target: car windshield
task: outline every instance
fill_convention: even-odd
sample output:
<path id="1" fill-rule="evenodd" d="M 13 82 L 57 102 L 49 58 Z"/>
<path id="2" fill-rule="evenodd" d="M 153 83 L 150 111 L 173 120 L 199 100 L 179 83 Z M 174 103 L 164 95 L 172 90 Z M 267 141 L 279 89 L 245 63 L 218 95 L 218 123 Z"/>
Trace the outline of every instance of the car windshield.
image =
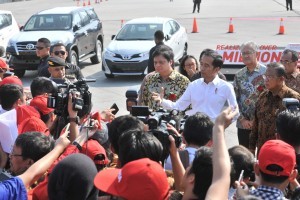
<path id="1" fill-rule="evenodd" d="M 55 15 L 51 14 L 46 14 L 44 15 L 36 15 L 32 16 L 26 24 L 24 28 L 24 31 L 34 31 L 53 30 L 67 30 L 71 28 L 72 20 L 72 19 L 71 15 L 65 14 L 59 14 Z"/>
<path id="2" fill-rule="evenodd" d="M 127 24 L 122 28 L 116 37 L 116 40 L 154 40 L 154 33 L 158 30 L 162 30 L 162 24 Z"/>

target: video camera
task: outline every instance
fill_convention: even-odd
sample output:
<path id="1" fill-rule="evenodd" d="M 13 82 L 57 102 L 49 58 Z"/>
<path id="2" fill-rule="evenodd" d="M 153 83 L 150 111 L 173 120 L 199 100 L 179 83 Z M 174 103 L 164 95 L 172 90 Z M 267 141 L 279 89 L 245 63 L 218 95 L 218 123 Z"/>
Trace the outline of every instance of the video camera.
<path id="1" fill-rule="evenodd" d="M 294 98 L 284 98 L 282 101 L 284 107 L 290 111 L 294 111 L 299 110 L 300 107 L 299 100 L 298 100 Z"/>
<path id="2" fill-rule="evenodd" d="M 164 157 L 166 158 L 169 153 L 169 145 L 170 147 L 169 135 L 171 135 L 175 140 L 176 147 L 179 148 L 182 142 L 182 137 L 177 135 L 173 132 L 167 129 L 167 123 L 171 124 L 174 127 L 178 130 L 180 124 L 180 120 L 179 113 L 177 110 L 173 110 L 170 112 L 165 111 L 167 110 L 161 109 L 155 112 L 151 112 L 148 107 L 149 106 L 132 106 L 131 114 L 134 116 L 138 117 L 143 120 L 143 122 L 149 126 L 149 132 L 153 134 L 162 144 Z"/>
<path id="3" fill-rule="evenodd" d="M 69 84 L 65 83 L 61 84 L 57 84 L 54 82 L 52 82 L 56 92 L 48 96 L 47 103 L 47 107 L 52 108 L 54 108 L 54 112 L 62 121 L 57 122 L 62 124 L 58 126 L 58 128 L 57 132 L 58 136 L 63 127 L 66 125 L 68 115 L 68 100 L 69 94 L 72 94 L 72 107 L 74 111 L 78 111 L 78 116 L 81 117 L 91 110 L 91 105 L 92 107 L 91 101 L 92 95 L 89 91 L 89 86 L 86 84 L 89 82 L 94 82 L 97 80 L 93 79 L 81 79 L 74 83 Z"/>

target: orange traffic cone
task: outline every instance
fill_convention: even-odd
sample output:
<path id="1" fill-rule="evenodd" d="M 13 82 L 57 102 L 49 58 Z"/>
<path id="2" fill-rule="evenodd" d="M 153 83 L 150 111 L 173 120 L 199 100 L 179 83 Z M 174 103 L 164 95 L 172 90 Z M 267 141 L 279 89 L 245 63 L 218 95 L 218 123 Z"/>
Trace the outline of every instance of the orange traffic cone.
<path id="1" fill-rule="evenodd" d="M 277 34 L 284 34 L 285 30 L 283 23 L 283 18 L 281 18 L 280 23 L 279 33 Z"/>
<path id="2" fill-rule="evenodd" d="M 77 5 L 79 8 L 79 0 L 75 0 L 77 1 Z"/>
<path id="3" fill-rule="evenodd" d="M 124 21 L 122 18 L 121 23 L 121 29 L 123 27 Z"/>
<path id="4" fill-rule="evenodd" d="M 83 0 L 83 6 L 86 6 L 85 0 Z"/>
<path id="5" fill-rule="evenodd" d="M 229 28 L 228 33 L 233 33 L 234 31 L 234 27 L 232 22 L 232 18 L 230 18 Z"/>
<path id="6" fill-rule="evenodd" d="M 196 18 L 194 18 L 193 22 L 193 26 L 192 33 L 198 33 L 198 24 L 197 26 Z"/>
<path id="7" fill-rule="evenodd" d="M 90 0 L 88 0 L 88 5 L 91 5 Z"/>

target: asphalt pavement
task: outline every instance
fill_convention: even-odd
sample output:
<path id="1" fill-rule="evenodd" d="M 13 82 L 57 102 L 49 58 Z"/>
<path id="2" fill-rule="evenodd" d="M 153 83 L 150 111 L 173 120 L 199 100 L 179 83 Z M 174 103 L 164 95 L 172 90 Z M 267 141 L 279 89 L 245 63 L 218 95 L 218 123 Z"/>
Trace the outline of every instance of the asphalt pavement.
<path id="1" fill-rule="evenodd" d="M 218 44 L 225 44 L 238 45 L 246 41 L 252 40 L 260 44 L 274 44 L 278 46 L 285 46 L 290 43 L 299 42 L 300 28 L 300 0 L 293 0 L 293 11 L 287 11 L 285 7 L 285 0 L 228 0 L 224 1 L 216 0 L 202 0 L 200 13 L 192 13 L 193 0 L 175 0 L 171 2 L 167 0 L 103 0 L 97 5 L 94 0 L 90 1 L 103 23 L 104 33 L 105 34 L 104 47 L 108 46 L 111 36 L 120 29 L 122 20 L 125 22 L 133 18 L 144 17 L 170 17 L 175 19 L 182 25 L 186 27 L 189 39 L 188 53 L 198 57 L 203 48 L 211 48 L 215 49 Z M 90 84 L 90 89 L 93 94 L 94 109 L 101 110 L 109 107 L 116 102 L 120 109 L 118 115 L 129 114 L 126 110 L 126 103 L 125 93 L 128 88 L 138 88 L 142 80 L 142 77 L 136 76 L 131 76 L 117 77 L 113 79 L 106 79 L 102 71 L 100 65 L 93 65 L 88 61 L 81 64 L 82 72 L 86 78 L 96 78 L 98 82 Z M 0 9 L 12 11 L 17 21 L 20 25 L 24 25 L 31 15 L 41 10 L 62 6 L 72 6 L 83 5 L 83 1 L 61 0 L 32 0 L 13 3 L 0 4 Z M 237 144 L 237 140 L 235 124 L 232 124 L 226 131 L 225 136 L 229 147 Z M 33 78 L 37 76 L 37 72 L 27 71 L 23 80 L 24 84 L 28 86 Z M 281 18 L 283 17 L 286 35 L 278 35 L 279 27 Z M 233 17 L 234 33 L 228 33 L 229 19 Z M 194 17 L 197 22 L 198 33 L 192 33 L 193 23 Z M 89 1 L 85 0 L 86 6 Z"/>

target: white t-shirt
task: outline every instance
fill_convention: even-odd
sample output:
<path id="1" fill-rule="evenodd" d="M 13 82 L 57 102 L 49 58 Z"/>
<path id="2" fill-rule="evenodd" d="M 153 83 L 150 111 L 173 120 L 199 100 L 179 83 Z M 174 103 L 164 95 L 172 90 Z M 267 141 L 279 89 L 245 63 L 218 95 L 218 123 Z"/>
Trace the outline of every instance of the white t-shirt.
<path id="1" fill-rule="evenodd" d="M 182 111 L 186 109 L 191 103 L 192 109 L 186 112 L 187 115 L 192 115 L 198 112 L 202 112 L 208 115 L 213 122 L 216 118 L 219 115 L 223 108 L 225 103 L 227 102 L 229 106 L 233 106 L 238 109 L 236 98 L 233 86 L 229 83 L 223 80 L 216 76 L 213 82 L 205 83 L 203 78 L 198 79 L 190 83 L 187 88 L 183 95 L 175 102 L 169 100 L 163 99 L 161 105 L 166 109 L 176 109 Z"/>
<path id="2" fill-rule="evenodd" d="M 195 154 L 198 149 L 193 147 L 186 147 L 185 150 L 187 150 L 189 155 L 189 162 L 191 165 L 195 157 Z M 171 160 L 169 155 L 165 163 L 165 167 L 164 165 L 165 170 L 172 170 L 172 165 Z"/>

